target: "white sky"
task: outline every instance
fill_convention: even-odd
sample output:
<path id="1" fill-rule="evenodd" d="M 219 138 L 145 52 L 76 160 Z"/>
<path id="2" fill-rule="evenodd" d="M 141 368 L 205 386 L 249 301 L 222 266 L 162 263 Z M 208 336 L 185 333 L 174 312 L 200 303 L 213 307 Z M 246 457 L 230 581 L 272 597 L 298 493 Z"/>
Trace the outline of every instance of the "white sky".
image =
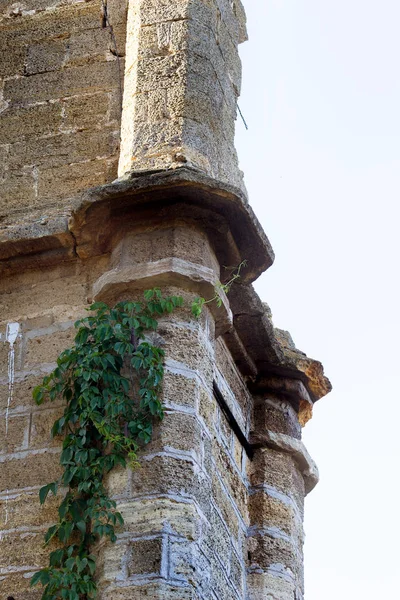
<path id="1" fill-rule="evenodd" d="M 276 262 L 256 284 L 259 295 L 271 305 L 275 324 L 290 331 L 298 347 L 323 362 L 335 391 L 316 405 L 313 420 L 305 429 L 304 440 L 321 471 L 321 482 L 306 501 L 306 600 L 399 600 L 400 523 L 399 514 L 400 403 L 398 377 L 400 326 L 399 258 L 400 122 L 400 0 L 244 0 L 248 14 L 250 41 L 242 46 L 244 78 L 240 105 L 251 129 L 247 132 L 238 120 L 237 146 L 251 202 L 276 252 Z"/>

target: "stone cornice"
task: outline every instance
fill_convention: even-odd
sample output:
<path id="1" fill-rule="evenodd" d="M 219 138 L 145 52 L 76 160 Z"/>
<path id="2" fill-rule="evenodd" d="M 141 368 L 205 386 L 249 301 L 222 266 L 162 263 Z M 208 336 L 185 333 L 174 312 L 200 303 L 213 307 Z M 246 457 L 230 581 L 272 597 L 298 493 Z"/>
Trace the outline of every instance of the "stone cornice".
<path id="1" fill-rule="evenodd" d="M 208 235 L 220 265 L 237 265 L 244 259 L 249 263 L 242 273 L 241 284 L 233 286 L 229 295 L 229 302 L 233 315 L 233 327 L 223 318 L 217 333 L 222 334 L 240 370 L 256 393 L 269 390 L 271 376 L 282 377 L 302 381 L 311 401 L 297 397 L 304 409 L 329 392 L 332 387 L 324 375 L 321 363 L 308 358 L 294 346 L 287 334 L 274 328 L 268 310 L 251 286 L 252 282 L 273 263 L 274 253 L 267 238 L 247 201 L 246 195 L 236 188 L 216 181 L 194 169 L 183 167 L 174 170 L 143 173 L 96 188 L 91 189 L 66 203 L 69 208 L 47 207 L 19 216 L 15 225 L 10 218 L 0 227 L 0 272 L 2 276 L 34 268 L 45 268 L 64 261 L 79 260 L 110 253 L 119 241 L 141 223 L 153 227 L 162 226 L 169 220 L 181 220 L 202 229 Z"/>

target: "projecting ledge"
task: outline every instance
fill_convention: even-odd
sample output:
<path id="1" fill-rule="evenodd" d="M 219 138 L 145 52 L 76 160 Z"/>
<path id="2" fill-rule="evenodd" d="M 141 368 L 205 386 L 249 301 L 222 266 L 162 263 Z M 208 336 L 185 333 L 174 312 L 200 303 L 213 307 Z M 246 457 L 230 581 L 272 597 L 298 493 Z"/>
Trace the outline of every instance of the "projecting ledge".
<path id="1" fill-rule="evenodd" d="M 255 433 L 251 435 L 250 442 L 254 449 L 267 448 L 285 453 L 291 455 L 298 467 L 304 479 L 305 485 L 305 490 L 307 494 L 312 491 L 319 481 L 319 472 L 316 464 L 309 454 L 302 441 L 284 434 L 266 430 L 261 433 Z"/>
<path id="2" fill-rule="evenodd" d="M 114 269 L 102 275 L 93 287 L 94 301 L 102 301 L 112 305 L 126 295 L 127 298 L 132 290 L 144 290 L 156 287 L 171 286 L 193 292 L 201 297 L 210 298 L 215 295 L 215 287 L 218 281 L 212 269 L 177 258 L 167 258 L 152 262 L 143 263 L 135 266 Z M 221 301 L 221 306 L 214 302 L 208 305 L 215 321 L 217 337 L 232 328 L 232 315 L 227 298 L 224 292 L 220 289 L 219 294 Z"/>

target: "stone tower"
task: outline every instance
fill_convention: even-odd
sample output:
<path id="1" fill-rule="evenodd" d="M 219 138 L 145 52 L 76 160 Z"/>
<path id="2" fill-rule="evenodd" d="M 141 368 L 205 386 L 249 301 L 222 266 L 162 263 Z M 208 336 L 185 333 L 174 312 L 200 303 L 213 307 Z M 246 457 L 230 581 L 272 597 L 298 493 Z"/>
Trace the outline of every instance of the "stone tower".
<path id="1" fill-rule="evenodd" d="M 220 307 L 211 302 L 198 321 L 185 309 L 161 320 L 158 335 L 166 353 L 163 399 L 167 416 L 140 457 L 141 469 L 114 472 L 107 483 L 126 521 L 116 543 L 98 548 L 100 598 L 112 600 L 301 600 L 303 596 L 303 498 L 317 483 L 318 472 L 301 441 L 301 429 L 311 416 L 313 403 L 331 390 L 321 365 L 296 349 L 288 333 L 274 328 L 268 307 L 261 302 L 250 284 L 273 263 L 274 253 L 248 202 L 233 143 L 241 74 L 238 45 L 246 39 L 245 13 L 240 0 L 3 0 L 0 4 L 0 467 L 0 599 L 31 600 L 41 598 L 41 590 L 28 588 L 30 575 L 47 562 L 48 549 L 42 548 L 43 533 L 55 519 L 58 500 L 39 507 L 38 488 L 59 476 L 60 440 L 50 440 L 49 430 L 62 405 L 34 406 L 30 392 L 53 367 L 58 354 L 74 340 L 74 322 L 94 298 L 113 303 L 155 286 L 191 299 L 196 296 L 213 297 L 215 284 L 225 277 L 224 265 L 237 265 L 247 259 L 247 267 Z"/>

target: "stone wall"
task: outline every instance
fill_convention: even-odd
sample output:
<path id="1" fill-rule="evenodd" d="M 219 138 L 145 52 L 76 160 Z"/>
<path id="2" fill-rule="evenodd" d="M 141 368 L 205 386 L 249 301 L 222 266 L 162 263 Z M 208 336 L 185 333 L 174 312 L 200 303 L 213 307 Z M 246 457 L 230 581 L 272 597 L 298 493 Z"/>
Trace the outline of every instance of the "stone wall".
<path id="1" fill-rule="evenodd" d="M 213 381 L 217 382 L 231 411 L 244 431 L 250 431 L 251 398 L 222 338 L 215 341 L 214 316 L 206 309 L 200 321 L 192 317 L 189 306 L 195 295 L 185 290 L 170 287 L 167 291 L 184 295 L 186 308 L 160 322 L 156 340 L 166 351 L 166 372 L 163 387 L 163 400 L 166 410 L 165 421 L 156 427 L 152 442 L 140 453 L 141 468 L 135 472 L 117 472 L 110 475 L 108 485 L 124 516 L 126 525 L 119 533 L 117 544 L 99 548 L 100 583 L 103 598 L 181 598 L 245 599 L 246 595 L 246 538 L 249 521 L 247 468 L 248 460 L 241 444 L 234 434 L 213 393 Z M 29 589 L 29 578 L 37 568 L 46 565 L 50 549 L 43 548 L 43 533 L 56 518 L 57 500 L 52 499 L 40 508 L 38 497 L 39 487 L 59 477 L 61 440 L 50 438 L 51 425 L 64 408 L 59 403 L 34 406 L 31 391 L 53 367 L 58 354 L 73 343 L 75 320 L 81 316 L 91 297 L 94 282 L 111 268 L 114 275 L 117 256 L 122 270 L 130 255 L 140 256 L 142 269 L 146 258 L 154 264 L 155 252 L 165 255 L 182 249 L 182 241 L 188 231 L 181 227 L 151 234 L 138 231 L 112 255 L 86 262 L 74 262 L 42 272 L 33 271 L 5 279 L 0 284 L 1 312 L 8 320 L 1 323 L 0 402 L 0 597 L 11 595 L 17 600 L 40 597 L 40 592 Z M 190 229 L 195 251 L 185 257 L 202 263 L 201 268 L 216 266 L 215 257 L 202 234 Z M 133 288 L 128 298 L 141 295 Z M 128 294 L 117 290 L 118 300 Z"/>
<path id="2" fill-rule="evenodd" d="M 68 198 L 89 187 L 109 182 L 116 178 L 118 161 L 123 78 L 126 26 L 126 3 L 117 1 L 109 2 L 109 19 L 113 27 L 119 58 L 108 26 L 103 26 L 100 0 L 26 0 L 19 2 L 0 2 L 0 217 L 15 211 L 23 211 L 30 207 L 44 207 L 55 204 L 67 204 Z"/>
<path id="3" fill-rule="evenodd" d="M 247 200 L 233 142 L 241 72 L 237 45 L 246 38 L 244 10 L 239 0 L 0 0 L 0 459 L 0 599 L 38 600 L 42 592 L 29 588 L 29 577 L 47 562 L 50 549 L 42 548 L 43 533 L 56 520 L 58 499 L 39 507 L 38 489 L 58 477 L 61 440 L 50 438 L 50 426 L 63 407 L 58 403 L 34 406 L 31 391 L 52 368 L 59 353 L 73 342 L 74 322 L 94 299 L 112 304 L 137 297 L 153 286 L 184 297 L 185 307 L 161 320 L 154 341 L 166 350 L 162 399 L 167 417 L 156 427 L 152 441 L 140 453 L 141 469 L 114 471 L 106 482 L 126 520 L 115 545 L 102 543 L 97 546 L 99 599 L 196 600 L 301 600 L 303 596 L 303 500 L 319 479 L 317 469 L 301 442 L 301 428 L 311 416 L 313 403 L 331 390 L 321 365 L 296 349 L 288 333 L 274 328 L 268 307 L 261 302 L 250 284 L 273 263 L 274 253 Z M 244 264 L 240 279 L 226 296 L 219 285 L 229 272 L 223 266 Z M 221 301 L 206 304 L 199 320 L 193 317 L 189 306 L 196 297 L 213 298 L 217 288 Z"/>

